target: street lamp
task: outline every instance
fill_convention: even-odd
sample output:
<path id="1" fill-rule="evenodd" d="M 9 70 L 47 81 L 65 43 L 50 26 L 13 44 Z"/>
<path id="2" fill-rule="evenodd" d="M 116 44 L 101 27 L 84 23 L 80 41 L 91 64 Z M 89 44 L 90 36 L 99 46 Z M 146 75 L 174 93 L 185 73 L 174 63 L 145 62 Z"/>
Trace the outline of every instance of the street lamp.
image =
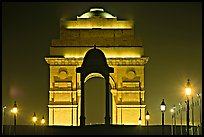
<path id="1" fill-rule="evenodd" d="M 35 111 L 32 119 L 34 124 L 34 136 L 35 134 L 35 129 L 37 118 L 35 113 Z"/>
<path id="2" fill-rule="evenodd" d="M 191 89 L 190 80 L 188 79 L 185 90 L 187 97 L 187 103 L 186 101 L 187 105 L 187 113 L 186 117 L 187 125 L 187 135 L 189 135 L 189 97 L 191 94 Z"/>
<path id="3" fill-rule="evenodd" d="M 41 124 L 44 125 L 45 123 L 44 115 L 43 115 L 41 120 Z"/>
<path id="4" fill-rule="evenodd" d="M 172 135 L 174 135 L 174 126 L 173 128 L 174 123 L 173 125 L 174 121 L 173 123 L 174 113 L 175 113 L 173 108 L 170 109 L 170 110 L 172 118 L 171 131 Z"/>
<path id="5" fill-rule="evenodd" d="M 12 111 L 12 112 L 14 115 L 14 135 L 16 135 L 16 124 L 17 110 L 17 106 L 16 101 L 14 101 L 14 105 Z"/>
<path id="6" fill-rule="evenodd" d="M 181 128 L 180 126 L 181 130 L 180 128 L 181 132 L 181 136 L 182 134 L 182 111 L 183 107 L 182 109 L 182 103 L 180 101 L 179 106 L 180 116 Z"/>
<path id="7" fill-rule="evenodd" d="M 200 127 L 202 127 L 202 112 L 201 108 L 202 110 L 201 101 L 201 93 L 198 93 L 197 96 L 199 99 L 199 106 L 200 120 Z M 202 134 L 202 128 L 201 130 L 201 136 Z M 199 130 L 200 130 L 200 129 L 199 128 Z"/>
<path id="8" fill-rule="evenodd" d="M 4 123 L 5 111 L 4 109 L 6 108 L 5 104 L 2 108 L 3 112 L 2 117 L 2 136 L 4 131 L 3 129 Z"/>
<path id="9" fill-rule="evenodd" d="M 162 116 L 162 135 L 164 135 L 164 114 L 166 105 L 164 101 L 164 98 L 161 103 L 160 110 L 161 108 Z"/>
<path id="10" fill-rule="evenodd" d="M 200 126 L 202 123 L 202 112 L 201 107 L 202 109 L 201 104 L 201 93 L 198 93 L 197 96 L 199 99 L 199 104 L 200 108 L 199 106 L 200 110 L 199 108 L 200 116 Z"/>
<path id="11" fill-rule="evenodd" d="M 148 111 L 146 112 L 146 116 L 147 128 L 147 135 L 148 133 L 148 128 L 150 116 Z"/>
<path id="12" fill-rule="evenodd" d="M 44 116 L 43 114 L 41 121 L 42 127 L 43 125 L 42 130 L 42 134 L 44 134 L 44 127 L 45 121 Z"/>
<path id="13" fill-rule="evenodd" d="M 149 123 L 148 122 L 150 118 L 149 112 L 147 110 L 146 115 L 147 125 L 147 127 Z"/>
<path id="14" fill-rule="evenodd" d="M 194 106 L 193 95 L 192 98 L 192 105 L 191 103 L 192 111 L 192 132 L 194 136 Z"/>
<path id="15" fill-rule="evenodd" d="M 174 114 L 173 112 L 174 118 L 174 126 L 173 124 L 174 131 L 174 135 L 176 135 L 176 106 L 175 105 L 173 106 Z"/>

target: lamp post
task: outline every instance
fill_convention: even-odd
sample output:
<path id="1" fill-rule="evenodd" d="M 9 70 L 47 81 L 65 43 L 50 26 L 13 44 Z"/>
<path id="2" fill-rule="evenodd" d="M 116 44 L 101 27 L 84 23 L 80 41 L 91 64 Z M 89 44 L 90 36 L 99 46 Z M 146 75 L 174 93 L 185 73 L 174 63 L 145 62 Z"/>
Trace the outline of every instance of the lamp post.
<path id="1" fill-rule="evenodd" d="M 164 114 L 166 105 L 164 101 L 164 98 L 161 103 L 160 110 L 161 108 L 162 116 L 162 135 L 164 135 Z"/>
<path id="2" fill-rule="evenodd" d="M 182 109 L 182 103 L 180 101 L 179 106 L 180 114 L 180 118 L 181 122 L 180 120 L 181 124 L 181 125 L 180 129 L 181 131 L 180 135 L 182 135 L 182 111 L 183 107 Z"/>
<path id="3" fill-rule="evenodd" d="M 171 134 L 174 135 L 174 126 L 173 128 L 174 122 L 174 109 L 172 107 L 170 110 L 172 119 L 171 130 Z"/>
<path id="4" fill-rule="evenodd" d="M 42 128 L 42 134 L 44 134 L 44 126 L 45 122 L 44 115 L 43 115 L 41 120 Z"/>
<path id="5" fill-rule="evenodd" d="M 192 110 L 192 132 L 194 136 L 194 106 L 193 95 L 192 98 L 192 102 L 191 106 Z"/>
<path id="6" fill-rule="evenodd" d="M 147 110 L 146 115 L 147 127 L 149 125 L 148 120 L 149 122 L 150 116 L 148 111 Z"/>
<path id="7" fill-rule="evenodd" d="M 3 112 L 2 117 L 2 136 L 4 134 L 3 125 L 4 127 L 4 123 L 5 111 L 6 107 L 5 104 L 2 108 Z"/>
<path id="8" fill-rule="evenodd" d="M 41 120 L 41 124 L 44 125 L 45 123 L 44 115 L 43 115 Z"/>
<path id="9" fill-rule="evenodd" d="M 34 124 L 34 136 L 35 134 L 35 129 L 37 118 L 35 113 L 35 111 L 32 119 Z"/>
<path id="10" fill-rule="evenodd" d="M 17 111 L 17 105 L 15 100 L 14 103 L 14 104 L 12 112 L 13 112 L 14 116 L 14 135 L 16 135 L 16 125 Z"/>
<path id="11" fill-rule="evenodd" d="M 148 132 L 148 128 L 150 116 L 148 110 L 146 113 L 146 118 L 147 130 L 147 134 L 150 134 Z"/>
<path id="12" fill-rule="evenodd" d="M 189 115 L 189 97 L 191 93 L 191 89 L 190 80 L 188 79 L 185 90 L 187 97 L 187 103 L 186 101 L 187 105 L 187 111 L 186 116 L 187 130 L 187 135 L 189 135 L 189 118 L 190 120 Z"/>
<path id="13" fill-rule="evenodd" d="M 199 130 L 200 131 L 201 128 L 201 132 L 200 134 L 202 135 L 202 110 L 201 101 L 201 93 L 199 93 L 200 94 L 197 94 L 198 99 L 199 97 L 199 106 L 200 120 L 200 126 L 198 127 L 201 127 Z"/>
<path id="14" fill-rule="evenodd" d="M 202 112 L 201 107 L 202 109 L 201 104 L 201 94 L 199 93 L 198 92 L 197 96 L 199 99 L 199 106 L 200 118 L 200 126 L 202 123 Z"/>
<path id="15" fill-rule="evenodd" d="M 174 118 L 174 125 L 173 126 L 174 130 L 172 131 L 174 131 L 174 135 L 176 135 L 176 106 L 174 104 L 173 108 L 174 112 L 173 114 Z"/>

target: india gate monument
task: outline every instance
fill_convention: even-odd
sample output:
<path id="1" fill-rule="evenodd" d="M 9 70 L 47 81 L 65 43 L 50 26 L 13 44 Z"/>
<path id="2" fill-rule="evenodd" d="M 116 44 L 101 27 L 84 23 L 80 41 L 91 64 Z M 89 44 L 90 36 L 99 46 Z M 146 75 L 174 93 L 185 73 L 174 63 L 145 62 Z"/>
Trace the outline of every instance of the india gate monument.
<path id="1" fill-rule="evenodd" d="M 49 88 L 49 99 L 48 103 L 49 121 L 49 125 L 78 126 L 93 124 L 131 125 L 139 125 L 138 121 L 141 120 L 141 125 L 145 125 L 145 114 L 146 110 L 145 99 L 145 79 L 144 75 L 145 65 L 148 61 L 149 57 L 145 56 L 142 42 L 135 37 L 134 22 L 133 20 L 120 20 L 115 16 L 107 12 L 102 8 L 91 8 L 86 12 L 76 17 L 76 20 L 72 20 L 60 19 L 60 38 L 51 40 L 50 52 L 49 56 L 44 57 L 49 67 L 49 77 L 50 81 Z M 97 94 L 98 90 L 87 91 L 85 86 L 89 79 L 98 77 L 106 81 L 101 84 L 105 87 L 103 93 L 98 93 L 101 96 L 94 96 L 87 100 L 88 91 L 91 94 Z M 91 114 L 97 115 L 101 117 L 102 121 L 93 121 Z M 92 104 L 97 104 L 97 107 L 92 107 L 87 103 L 91 101 Z"/>

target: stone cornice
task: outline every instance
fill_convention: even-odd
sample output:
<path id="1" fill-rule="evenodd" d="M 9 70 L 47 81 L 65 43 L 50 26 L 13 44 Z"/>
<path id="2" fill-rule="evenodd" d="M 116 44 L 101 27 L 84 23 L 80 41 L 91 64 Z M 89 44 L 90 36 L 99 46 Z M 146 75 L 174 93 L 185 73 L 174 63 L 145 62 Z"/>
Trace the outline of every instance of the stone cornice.
<path id="1" fill-rule="evenodd" d="M 143 57 L 139 58 L 107 58 L 107 62 L 109 66 L 143 66 L 148 62 L 149 58 L 150 57 Z M 45 57 L 46 62 L 50 65 L 53 66 L 81 66 L 82 62 L 83 62 L 83 58 L 72 58 L 56 57 Z"/>

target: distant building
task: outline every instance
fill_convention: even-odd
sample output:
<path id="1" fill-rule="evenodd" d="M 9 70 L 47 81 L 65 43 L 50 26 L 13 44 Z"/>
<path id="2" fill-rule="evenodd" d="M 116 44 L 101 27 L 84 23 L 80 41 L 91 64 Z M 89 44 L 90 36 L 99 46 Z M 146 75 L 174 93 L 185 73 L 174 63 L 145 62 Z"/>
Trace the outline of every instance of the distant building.
<path id="1" fill-rule="evenodd" d="M 142 125 L 145 125 L 145 103 L 144 72 L 145 65 L 148 61 L 149 57 L 144 56 L 144 49 L 141 41 L 135 39 L 134 30 L 134 22 L 131 20 L 119 20 L 114 16 L 100 8 L 91 8 L 90 11 L 85 13 L 80 16 L 77 16 L 77 20 L 72 21 L 68 21 L 65 19 L 60 19 L 60 39 L 54 39 L 50 48 L 50 55 L 44 58 L 49 65 L 50 71 L 50 77 L 49 102 L 48 106 L 49 112 L 49 125 L 68 125 L 79 126 L 80 124 L 79 120 L 80 116 L 80 76 L 76 72 L 76 68 L 81 66 L 84 56 L 88 50 L 90 50 L 94 45 L 104 53 L 109 66 L 114 68 L 114 73 L 110 73 L 111 101 L 111 124 L 138 125 L 138 120 L 141 115 Z M 85 81 L 93 77 L 102 77 L 97 72 L 88 76 Z"/>

